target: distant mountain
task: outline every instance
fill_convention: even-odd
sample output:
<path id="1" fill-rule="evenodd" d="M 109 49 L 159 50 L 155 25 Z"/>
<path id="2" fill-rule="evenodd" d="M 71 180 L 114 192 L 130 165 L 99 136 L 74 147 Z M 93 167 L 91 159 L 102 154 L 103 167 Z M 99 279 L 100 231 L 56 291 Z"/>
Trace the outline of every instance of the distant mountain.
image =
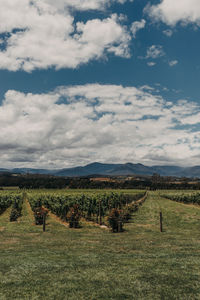
<path id="1" fill-rule="evenodd" d="M 20 174 L 27 174 L 25 173 L 34 174 L 43 174 L 48 175 L 46 174 L 57 176 L 65 176 L 74 177 L 96 175 L 110 176 L 125 175 L 152 175 L 155 173 L 159 174 L 162 176 L 190 177 L 200 177 L 200 166 L 189 167 L 169 166 L 153 166 L 149 167 L 142 164 L 134 164 L 130 163 L 122 164 L 106 164 L 95 162 L 85 166 L 81 166 L 72 168 L 68 168 L 56 170 L 38 169 L 26 168 L 4 169 L 0 168 L 0 172 L 3 173 L 8 172 Z"/>
<path id="2" fill-rule="evenodd" d="M 110 173 L 113 168 L 113 166 L 118 166 L 120 165 L 108 164 L 103 164 L 95 162 L 87 165 L 83 167 L 78 167 L 65 169 L 59 170 L 55 173 L 53 174 L 60 176 L 87 176 L 96 174 L 101 175 L 110 175 Z"/>
<path id="3" fill-rule="evenodd" d="M 200 166 L 190 167 L 185 168 L 177 166 L 153 166 L 149 167 L 142 164 L 134 164 L 130 163 L 122 164 L 111 164 L 93 163 L 83 167 L 79 167 L 59 170 L 53 174 L 60 176 L 87 176 L 96 174 L 97 175 L 115 176 L 120 175 L 152 175 L 156 173 L 162 176 L 191 177 L 200 177 Z"/>
<path id="4" fill-rule="evenodd" d="M 161 175 L 164 176 L 176 176 L 181 177 L 186 175 L 182 174 L 184 173 L 185 168 L 176 166 L 152 166 L 154 167 L 150 167 L 155 171 L 153 172 Z M 200 173 L 199 174 L 200 176 Z"/>
<path id="5" fill-rule="evenodd" d="M 11 173 L 20 174 L 28 174 L 26 173 L 35 174 L 54 174 L 54 171 L 45 169 L 41 169 L 25 168 L 15 168 L 9 171 L 13 172 Z"/>

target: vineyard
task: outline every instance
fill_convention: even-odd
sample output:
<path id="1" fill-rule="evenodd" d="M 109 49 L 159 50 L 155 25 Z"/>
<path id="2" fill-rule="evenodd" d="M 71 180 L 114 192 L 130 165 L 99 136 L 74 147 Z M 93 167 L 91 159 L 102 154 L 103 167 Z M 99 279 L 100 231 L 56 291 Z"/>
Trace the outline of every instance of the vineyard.
<path id="1" fill-rule="evenodd" d="M 0 215 L 9 207 L 12 205 L 12 209 L 10 217 L 11 222 L 12 221 L 17 220 L 17 219 L 20 215 L 22 207 L 23 199 L 23 198 L 22 194 L 14 192 L 15 191 L 0 191 Z"/>
<path id="2" fill-rule="evenodd" d="M 123 230 L 123 225 L 131 219 L 132 213 L 137 211 L 139 207 L 146 200 L 146 192 L 127 193 L 117 192 L 101 192 L 71 193 L 57 192 L 59 193 L 33 191 L 14 194 L 14 192 L 0 193 L 0 207 L 2 212 L 6 210 L 9 206 L 13 206 L 10 213 L 10 221 L 17 221 L 18 218 L 22 216 L 22 211 L 23 203 L 26 199 L 29 202 L 35 218 L 35 225 L 42 225 L 47 216 L 49 211 L 54 214 L 63 221 L 69 223 L 69 227 L 79 228 L 81 219 L 82 219 L 96 223 L 100 225 L 105 225 L 111 228 L 113 232 L 118 232 Z"/>
<path id="3" fill-rule="evenodd" d="M 174 193 L 161 194 L 163 195 L 161 196 L 167 199 L 182 203 L 187 204 L 195 204 L 200 205 L 200 194 L 199 192 L 187 193 L 178 193 L 174 192 Z"/>
<path id="4" fill-rule="evenodd" d="M 194 299 L 200 299 L 199 279 L 200 275 L 200 250 L 199 231 L 200 209 L 198 200 L 200 193 L 191 191 L 152 191 L 126 190 L 31 190 L 24 191 L 16 190 L 4 191 L 0 190 L 0 299 L 4 300 L 17 299 L 56 299 L 60 300 L 67 299 L 74 300 L 81 299 L 85 300 L 92 299 L 102 300 L 107 299 L 150 299 L 179 299 L 183 300 Z M 160 211 L 163 217 L 163 230 L 160 232 Z"/>

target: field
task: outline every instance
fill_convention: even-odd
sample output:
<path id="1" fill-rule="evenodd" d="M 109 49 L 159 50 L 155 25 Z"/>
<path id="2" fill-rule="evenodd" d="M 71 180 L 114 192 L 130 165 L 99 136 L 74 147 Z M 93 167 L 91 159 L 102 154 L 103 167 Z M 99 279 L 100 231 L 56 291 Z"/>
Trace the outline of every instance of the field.
<path id="1" fill-rule="evenodd" d="M 131 220 L 124 225 L 124 231 L 120 233 L 112 233 L 110 229 L 101 227 L 90 221 L 81 220 L 81 228 L 71 228 L 64 222 L 51 213 L 47 220 L 46 232 L 42 232 L 42 226 L 34 226 L 34 216 L 26 196 L 23 203 L 21 215 L 16 222 L 9 222 L 12 207 L 7 208 L 0 217 L 0 299 L 71 299 L 121 299 L 200 299 L 200 206 L 172 201 L 162 196 L 173 192 L 163 191 L 148 192 L 148 197 L 139 210 L 133 212 Z M 159 221 L 159 211 L 163 212 L 163 233 L 160 232 Z M 126 191 L 126 193 L 138 193 L 138 191 Z M 95 191 L 86 191 L 89 195 Z M 192 194 L 183 191 L 179 193 Z M 174 190 L 173 195 L 178 194 Z"/>

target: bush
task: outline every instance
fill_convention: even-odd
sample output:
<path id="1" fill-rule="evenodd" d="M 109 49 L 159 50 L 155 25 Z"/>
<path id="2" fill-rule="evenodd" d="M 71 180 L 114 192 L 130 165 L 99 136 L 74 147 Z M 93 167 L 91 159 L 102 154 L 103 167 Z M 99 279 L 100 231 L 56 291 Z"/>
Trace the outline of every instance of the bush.
<path id="1" fill-rule="evenodd" d="M 69 227 L 72 228 L 79 228 L 80 226 L 79 221 L 80 223 L 81 214 L 81 210 L 80 212 L 79 207 L 76 203 L 73 207 L 71 207 L 69 212 L 67 216 L 69 221 Z"/>
<path id="2" fill-rule="evenodd" d="M 113 232 L 122 232 L 123 230 L 123 222 L 124 220 L 123 211 L 115 208 L 113 208 L 110 213 L 108 217 L 108 221 L 110 226 L 111 227 Z"/>
<path id="3" fill-rule="evenodd" d="M 43 224 L 43 220 L 44 216 L 47 217 L 48 215 L 48 210 L 42 207 L 37 207 L 37 209 L 36 207 L 34 211 L 35 223 L 37 225 L 41 225 Z"/>

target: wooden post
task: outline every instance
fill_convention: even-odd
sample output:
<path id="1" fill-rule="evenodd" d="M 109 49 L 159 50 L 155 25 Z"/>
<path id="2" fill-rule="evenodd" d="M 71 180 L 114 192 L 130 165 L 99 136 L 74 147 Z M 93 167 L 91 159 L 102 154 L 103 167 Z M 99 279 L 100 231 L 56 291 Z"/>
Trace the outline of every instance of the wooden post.
<path id="1" fill-rule="evenodd" d="M 121 230 L 120 226 L 121 227 L 120 225 L 120 221 L 118 221 L 118 232 L 122 231 Z"/>
<path id="2" fill-rule="evenodd" d="M 46 228 L 46 214 L 44 212 L 43 217 L 43 232 L 45 232 Z"/>
<path id="3" fill-rule="evenodd" d="M 160 212 L 160 232 L 163 232 L 163 227 L 162 220 L 163 222 L 162 212 Z"/>
<path id="4" fill-rule="evenodd" d="M 102 225 L 102 221 L 101 210 L 101 201 L 99 201 L 99 224 Z"/>

